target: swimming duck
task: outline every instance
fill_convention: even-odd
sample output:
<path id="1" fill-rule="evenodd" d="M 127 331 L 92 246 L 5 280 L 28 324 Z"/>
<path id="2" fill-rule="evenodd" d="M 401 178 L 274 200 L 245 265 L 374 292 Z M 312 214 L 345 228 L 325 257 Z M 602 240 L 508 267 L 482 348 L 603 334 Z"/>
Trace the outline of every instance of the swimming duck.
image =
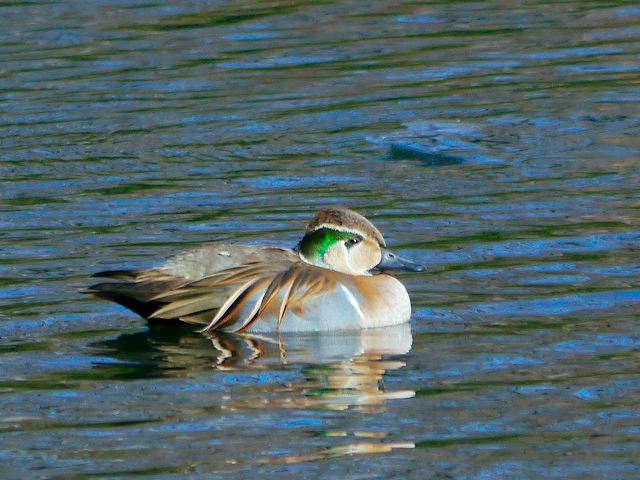
<path id="1" fill-rule="evenodd" d="M 410 298 L 402 283 L 385 272 L 392 270 L 422 271 L 424 267 L 390 252 L 380 231 L 367 218 L 352 210 L 342 207 L 325 209 L 318 212 L 307 226 L 305 234 L 295 248 L 218 243 L 208 244 L 181 253 L 169 259 L 162 266 L 146 269 L 104 271 L 93 275 L 110 280 L 91 286 L 86 292 L 117 302 L 149 320 L 174 320 L 203 325 L 203 331 L 220 330 L 242 332 L 307 331 L 328 331 L 382 327 L 407 322 L 411 314 Z"/>

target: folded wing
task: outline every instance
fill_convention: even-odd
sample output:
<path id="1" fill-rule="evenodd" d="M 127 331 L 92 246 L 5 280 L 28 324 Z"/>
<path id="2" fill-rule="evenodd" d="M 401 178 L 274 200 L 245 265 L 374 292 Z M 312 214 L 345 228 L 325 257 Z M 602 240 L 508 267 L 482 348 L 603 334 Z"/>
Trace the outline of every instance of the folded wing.
<path id="1" fill-rule="evenodd" d="M 275 319 L 278 328 L 290 310 L 301 316 L 308 299 L 322 292 L 326 293 L 336 289 L 337 277 L 335 272 L 303 263 L 291 250 L 269 247 L 245 247 L 221 244 L 207 246 L 178 255 L 159 268 L 102 272 L 96 275 L 110 280 L 91 286 L 87 292 L 116 302 L 149 319 L 179 320 L 185 322 L 203 325 L 207 331 L 218 329 L 241 331 L 250 329 L 254 323 L 266 318 Z"/>

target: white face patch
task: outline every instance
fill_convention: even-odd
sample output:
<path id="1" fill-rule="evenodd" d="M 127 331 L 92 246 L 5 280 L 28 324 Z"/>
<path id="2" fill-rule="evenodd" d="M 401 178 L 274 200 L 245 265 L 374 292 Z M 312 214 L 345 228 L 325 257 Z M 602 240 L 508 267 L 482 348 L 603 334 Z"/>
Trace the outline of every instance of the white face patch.
<path id="1" fill-rule="evenodd" d="M 341 247 L 345 250 L 345 258 L 346 262 L 349 267 L 353 272 L 357 272 L 357 274 L 364 275 L 368 275 L 368 272 L 362 270 L 358 265 L 354 265 L 352 261 L 353 255 L 353 250 L 357 248 L 361 248 L 361 243 L 353 247 L 351 251 L 344 246 Z"/>

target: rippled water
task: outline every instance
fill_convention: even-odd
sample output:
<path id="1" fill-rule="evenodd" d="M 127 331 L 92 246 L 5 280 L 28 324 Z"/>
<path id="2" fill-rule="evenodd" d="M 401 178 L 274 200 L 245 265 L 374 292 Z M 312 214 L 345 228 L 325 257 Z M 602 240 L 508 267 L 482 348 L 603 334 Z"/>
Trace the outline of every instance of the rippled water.
<path id="1" fill-rule="evenodd" d="M 1 478 L 71 478 L 145 476 L 156 478 L 456 478 L 638 478 L 640 474 L 640 263 L 638 259 L 640 200 L 640 8 L 633 1 L 502 2 L 163 2 L 98 0 L 94 1 L 7 1 L 0 3 L 0 466 Z M 344 203 L 371 217 L 396 249 L 429 265 L 429 272 L 403 276 L 415 306 L 411 325 L 376 332 L 251 338 L 231 335 L 204 337 L 188 328 L 151 326 L 118 306 L 80 295 L 92 271 L 151 265 L 179 249 L 215 239 L 294 244 L 315 208 Z"/>

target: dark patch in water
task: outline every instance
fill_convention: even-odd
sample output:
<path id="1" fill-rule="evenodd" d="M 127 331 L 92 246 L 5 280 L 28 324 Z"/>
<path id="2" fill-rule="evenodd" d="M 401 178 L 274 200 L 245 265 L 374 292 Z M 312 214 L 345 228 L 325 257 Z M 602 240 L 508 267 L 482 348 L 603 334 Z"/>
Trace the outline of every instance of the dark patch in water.
<path id="1" fill-rule="evenodd" d="M 420 142 L 398 141 L 390 144 L 388 156 L 393 159 L 413 159 L 418 160 L 427 165 L 435 166 L 455 165 L 465 163 L 462 157 L 432 151 L 429 146 Z"/>

